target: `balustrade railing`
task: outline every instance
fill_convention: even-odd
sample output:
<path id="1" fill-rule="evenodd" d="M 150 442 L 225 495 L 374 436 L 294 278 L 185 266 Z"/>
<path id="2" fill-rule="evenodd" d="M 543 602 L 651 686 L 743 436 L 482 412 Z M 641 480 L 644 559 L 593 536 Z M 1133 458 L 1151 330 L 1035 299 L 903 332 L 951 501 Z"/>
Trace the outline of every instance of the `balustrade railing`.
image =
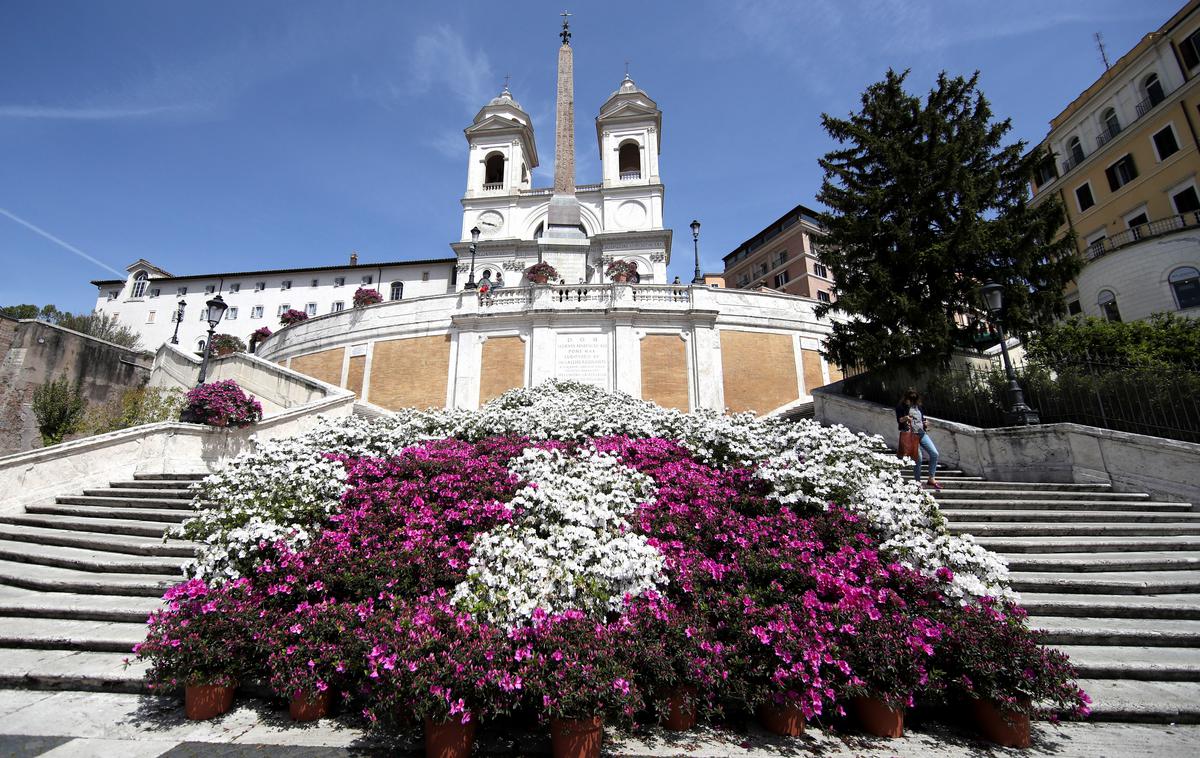
<path id="1" fill-rule="evenodd" d="M 1170 216 L 1134 226 L 1120 233 L 1090 244 L 1085 251 L 1085 257 L 1089 262 L 1121 248 L 1131 245 L 1143 240 L 1180 230 L 1200 226 L 1200 212 L 1193 211 L 1187 213 Z"/>
<path id="2" fill-rule="evenodd" d="M 486 183 L 482 186 L 484 191 L 499 191 L 504 188 L 504 184 L 502 183 Z"/>
<path id="3" fill-rule="evenodd" d="M 637 180 L 641 178 L 641 174 L 640 170 L 635 170 L 631 171 L 621 171 L 618 178 L 623 181 L 632 180 Z"/>
<path id="4" fill-rule="evenodd" d="M 622 302 L 647 303 L 668 303 L 691 304 L 691 288 L 686 285 L 657 285 L 599 284 L 586 283 L 570 285 L 549 285 L 542 288 L 536 288 L 530 285 L 492 289 L 477 294 L 479 305 L 485 308 L 518 308 L 537 307 L 566 308 L 583 306 L 598 307 L 611 307 Z M 537 292 L 545 292 L 544 296 L 537 296 Z"/>

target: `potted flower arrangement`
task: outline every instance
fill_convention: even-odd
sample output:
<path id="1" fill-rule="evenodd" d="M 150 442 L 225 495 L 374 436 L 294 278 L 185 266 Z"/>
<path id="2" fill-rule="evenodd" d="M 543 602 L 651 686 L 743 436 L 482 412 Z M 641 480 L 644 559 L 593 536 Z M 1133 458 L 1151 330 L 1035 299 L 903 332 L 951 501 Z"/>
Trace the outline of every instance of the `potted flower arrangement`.
<path id="1" fill-rule="evenodd" d="M 633 276 L 637 274 L 637 267 L 635 262 L 621 259 L 611 261 L 606 268 L 606 274 L 618 283 L 623 283 Z"/>
<path id="2" fill-rule="evenodd" d="M 198 423 L 219 427 L 243 427 L 262 419 L 262 408 L 260 403 L 251 396 L 247 395 L 233 379 L 227 379 L 203 384 L 188 391 L 185 397 L 186 404 L 180 417 Z"/>
<path id="3" fill-rule="evenodd" d="M 1090 699 L 1075 683 L 1076 671 L 1063 652 L 1041 646 L 1038 634 L 1027 627 L 1025 610 L 1011 602 L 984 598 L 975 603 L 946 613 L 947 636 L 937 656 L 937 663 L 943 670 L 948 695 L 967 699 L 979 729 L 985 738 L 1002 746 L 1028 747 L 1030 743 L 1030 716 L 1036 712 L 1035 702 L 1047 707 L 1051 715 L 1062 711 L 1081 718 L 1088 714 Z"/>
<path id="4" fill-rule="evenodd" d="M 527 279 L 537 284 L 546 284 L 549 280 L 558 278 L 558 272 L 554 267 L 545 262 L 539 262 L 527 268 L 524 273 Z"/>
<path id="5" fill-rule="evenodd" d="M 249 352 L 254 353 L 257 347 L 262 341 L 271 336 L 272 333 L 268 326 L 262 326 L 252 332 L 249 338 Z"/>
<path id="6" fill-rule="evenodd" d="M 232 703 L 235 688 L 240 681 L 254 674 L 253 631 L 258 627 L 260 598 L 253 589 L 250 581 L 242 578 L 212 588 L 197 578 L 172 587 L 164 596 L 165 607 L 150 613 L 147 639 L 135 646 L 133 651 L 139 660 L 148 660 L 152 663 L 146 675 L 150 688 L 172 690 L 183 687 L 185 691 L 185 711 L 188 718 L 194 720 L 208 719 L 227 711 Z"/>
<path id="7" fill-rule="evenodd" d="M 222 357 L 238 352 L 246 352 L 247 348 L 245 343 L 240 338 L 233 335 L 225 334 L 217 334 L 212 337 L 210 348 L 212 357 Z"/>
<path id="8" fill-rule="evenodd" d="M 276 616 L 266 638 L 269 654 L 266 662 L 271 690 L 289 701 L 289 716 L 296 721 L 311 721 L 324 717 L 329 711 L 334 694 L 345 690 L 351 678 L 351 671 L 364 651 L 355 643 L 360 639 L 356 605 L 327 599 L 315 603 L 302 602 L 293 609 Z"/>
<path id="9" fill-rule="evenodd" d="M 296 309 L 289 309 L 280 314 L 280 324 L 286 327 L 309 319 L 307 312 Z"/>
<path id="10" fill-rule="evenodd" d="M 383 298 L 380 292 L 373 288 L 358 287 L 353 296 L 353 307 L 359 308 L 377 304 L 383 302 Z"/>

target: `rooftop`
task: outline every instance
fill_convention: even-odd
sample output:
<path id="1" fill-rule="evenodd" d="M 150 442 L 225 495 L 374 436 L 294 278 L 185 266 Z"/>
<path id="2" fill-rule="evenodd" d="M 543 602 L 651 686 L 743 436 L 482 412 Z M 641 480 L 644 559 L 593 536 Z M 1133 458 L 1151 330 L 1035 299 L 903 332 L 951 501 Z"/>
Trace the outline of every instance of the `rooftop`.
<path id="1" fill-rule="evenodd" d="M 412 265 L 449 264 L 458 262 L 456 257 L 442 257 L 444 258 L 423 259 L 370 263 L 349 263 L 326 266 L 286 268 L 276 269 L 212 273 L 182 276 L 150 277 L 154 281 L 174 281 L 204 279 L 214 279 L 290 273 L 379 268 Z M 125 283 L 123 279 L 108 279 L 104 280 L 92 280 L 91 283 L 96 286 Z"/>

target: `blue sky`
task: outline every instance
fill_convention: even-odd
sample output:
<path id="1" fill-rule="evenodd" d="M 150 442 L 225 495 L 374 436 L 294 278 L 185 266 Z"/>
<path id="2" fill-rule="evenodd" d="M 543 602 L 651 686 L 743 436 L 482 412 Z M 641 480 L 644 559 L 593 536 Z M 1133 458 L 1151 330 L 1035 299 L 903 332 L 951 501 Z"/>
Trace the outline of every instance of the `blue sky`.
<path id="1" fill-rule="evenodd" d="M 355 249 L 363 262 L 448 256 L 459 224 L 466 173 L 464 127 L 510 74 L 513 93 L 534 118 L 543 160 L 534 183 L 548 186 L 553 168 L 553 109 L 559 2 L 421 2 L 309 0 L 1 0 L 0 16 L 0 304 L 31 302 L 87 311 L 95 300 L 89 279 L 108 278 L 141 256 L 176 274 L 340 263 Z M 666 224 L 676 230 L 671 272 L 690 279 L 692 260 L 688 222 L 700 218 L 702 267 L 720 271 L 722 255 L 797 203 L 812 204 L 822 176 L 815 160 L 832 146 L 818 123 L 821 112 L 846 115 L 887 68 L 911 68 L 910 89 L 927 91 L 939 70 L 967 74 L 976 69 L 997 114 L 1013 118 L 1013 137 L 1039 141 L 1052 118 L 1103 71 L 1092 35 L 1101 31 L 1113 61 L 1182 6 L 1182 0 L 927 0 L 699 0 L 610 2 L 573 5 L 579 183 L 599 179 L 593 119 L 630 64 L 630 73 L 664 110 L 661 171 L 666 187 Z"/>

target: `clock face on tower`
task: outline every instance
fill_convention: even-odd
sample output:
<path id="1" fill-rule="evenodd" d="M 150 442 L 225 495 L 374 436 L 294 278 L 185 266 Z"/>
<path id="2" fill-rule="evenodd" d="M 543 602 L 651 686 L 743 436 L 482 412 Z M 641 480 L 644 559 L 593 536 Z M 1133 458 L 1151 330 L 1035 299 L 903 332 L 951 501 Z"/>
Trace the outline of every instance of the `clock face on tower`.
<path id="1" fill-rule="evenodd" d="M 480 214 L 477 220 L 477 224 L 483 236 L 489 236 L 497 234 L 500 230 L 503 224 L 504 218 L 498 211 L 490 210 Z"/>

